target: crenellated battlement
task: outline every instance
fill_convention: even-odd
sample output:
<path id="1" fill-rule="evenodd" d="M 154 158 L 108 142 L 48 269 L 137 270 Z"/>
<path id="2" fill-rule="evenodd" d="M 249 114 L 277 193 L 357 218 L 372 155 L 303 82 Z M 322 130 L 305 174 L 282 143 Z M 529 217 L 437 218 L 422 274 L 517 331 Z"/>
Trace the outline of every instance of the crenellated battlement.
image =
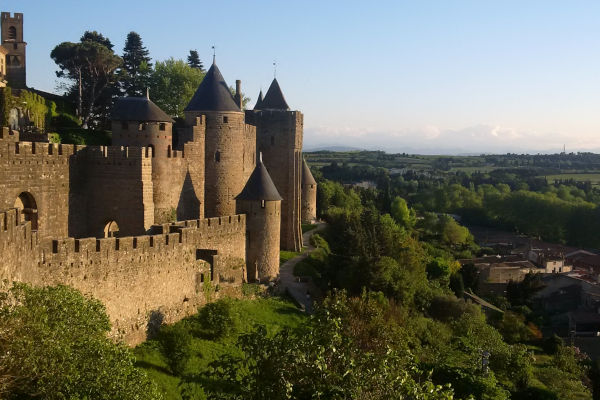
<path id="1" fill-rule="evenodd" d="M 183 248 L 193 245 L 197 246 L 199 238 L 217 237 L 234 233 L 245 234 L 246 220 L 244 214 L 230 216 L 196 220 L 182 221 L 170 224 L 155 225 L 150 229 L 151 235 L 132 236 L 117 238 L 84 238 L 78 239 L 72 238 L 50 239 L 44 240 L 41 244 L 42 264 L 81 262 L 86 265 L 90 258 L 99 256 L 106 259 L 118 259 L 120 254 L 126 254 L 133 251 L 147 256 L 152 253 L 161 254 L 166 251 L 175 249 L 179 247 Z M 14 223 L 14 215 L 8 221 L 9 225 Z"/>

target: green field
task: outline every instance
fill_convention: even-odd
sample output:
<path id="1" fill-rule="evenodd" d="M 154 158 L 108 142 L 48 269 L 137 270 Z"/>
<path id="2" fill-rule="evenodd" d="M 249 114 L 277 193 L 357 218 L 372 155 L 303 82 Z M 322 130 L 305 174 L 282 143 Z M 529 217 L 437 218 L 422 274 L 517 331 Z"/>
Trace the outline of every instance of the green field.
<path id="1" fill-rule="evenodd" d="M 582 182 L 589 181 L 594 185 L 600 185 L 600 173 L 568 173 L 564 174 L 557 174 L 553 175 L 541 176 L 547 179 L 548 183 L 552 183 L 556 180 L 563 180 L 572 179 L 576 181 Z"/>
<path id="2" fill-rule="evenodd" d="M 305 315 L 299 311 L 294 304 L 284 299 L 271 297 L 251 300 L 231 300 L 233 313 L 237 328 L 229 336 L 216 340 L 209 340 L 194 336 L 192 344 L 193 356 L 188 365 L 186 373 L 197 373 L 205 370 L 210 363 L 226 354 L 235 354 L 239 351 L 235 345 L 239 333 L 250 331 L 257 324 L 264 325 L 270 333 L 286 327 L 297 327 L 306 319 Z M 138 366 L 144 369 L 152 379 L 158 385 L 166 400 L 181 399 L 179 387 L 180 379 L 171 373 L 160 352 L 159 343 L 155 340 L 149 340 L 135 348 Z M 177 323 L 185 326 L 190 332 L 194 332 L 193 316 Z"/>

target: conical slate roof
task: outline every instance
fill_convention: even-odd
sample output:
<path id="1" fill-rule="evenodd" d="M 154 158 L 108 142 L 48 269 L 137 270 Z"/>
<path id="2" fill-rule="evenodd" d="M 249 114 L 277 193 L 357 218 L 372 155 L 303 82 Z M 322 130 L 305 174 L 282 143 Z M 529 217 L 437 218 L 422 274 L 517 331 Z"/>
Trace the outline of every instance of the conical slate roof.
<path id="1" fill-rule="evenodd" d="M 309 167 L 306 162 L 306 160 L 303 160 L 303 164 L 302 181 L 301 183 L 304 185 L 311 185 L 311 184 L 315 185 L 317 184 L 311 172 Z"/>
<path id="2" fill-rule="evenodd" d="M 254 107 L 254 110 L 260 110 L 262 109 L 263 99 L 263 94 L 261 89 L 257 101 Z"/>
<path id="3" fill-rule="evenodd" d="M 290 109 L 284 97 L 280 87 L 276 79 L 274 79 L 269 88 L 267 92 L 261 105 L 261 109 L 266 110 L 288 110 Z"/>
<path id="4" fill-rule="evenodd" d="M 242 191 L 235 199 L 255 201 L 261 200 L 272 201 L 278 201 L 283 200 L 276 188 L 266 168 L 262 162 L 260 159 Z"/>
<path id="5" fill-rule="evenodd" d="M 213 63 L 184 111 L 241 111 L 230 92 L 229 88 L 215 63 Z"/>
<path id="6" fill-rule="evenodd" d="M 169 122 L 173 122 L 172 118 L 170 117 L 147 97 L 120 97 L 116 101 L 111 114 L 111 119 L 115 121 L 134 121 Z"/>

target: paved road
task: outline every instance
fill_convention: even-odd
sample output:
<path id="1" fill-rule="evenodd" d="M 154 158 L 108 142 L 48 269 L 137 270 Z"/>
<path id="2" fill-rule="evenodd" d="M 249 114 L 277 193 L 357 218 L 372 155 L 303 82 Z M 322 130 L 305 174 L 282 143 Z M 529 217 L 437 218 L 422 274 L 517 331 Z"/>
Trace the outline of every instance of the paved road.
<path id="1" fill-rule="evenodd" d="M 280 266 L 280 271 L 278 287 L 279 293 L 283 293 L 287 291 L 306 313 L 311 313 L 313 308 L 312 305 L 313 302 L 312 297 L 307 297 L 307 293 L 309 289 L 308 284 L 304 282 L 300 282 L 298 278 L 293 274 L 294 266 L 309 255 L 309 254 L 316 249 L 310 243 L 310 238 L 313 234 L 318 232 L 325 228 L 326 224 L 323 222 L 317 222 L 318 226 L 316 228 L 304 233 L 303 236 L 304 251 L 299 255 L 289 260 Z"/>

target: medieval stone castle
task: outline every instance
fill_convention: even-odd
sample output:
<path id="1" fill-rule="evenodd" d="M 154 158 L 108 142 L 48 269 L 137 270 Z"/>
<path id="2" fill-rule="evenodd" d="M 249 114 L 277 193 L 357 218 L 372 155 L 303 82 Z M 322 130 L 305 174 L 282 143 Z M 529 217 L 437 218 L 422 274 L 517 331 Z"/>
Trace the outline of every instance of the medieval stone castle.
<path id="1" fill-rule="evenodd" d="M 236 81 L 237 93 L 233 96 L 214 62 L 185 110 L 186 128 L 174 130 L 172 119 L 147 97 L 123 97 L 116 101 L 112 116 L 113 146 L 84 146 L 19 141 L 19 132 L 5 127 L 0 131 L 0 280 L 21 281 L 39 285 L 67 284 L 102 300 L 113 323 L 113 334 L 129 343 L 142 342 L 152 320 L 175 321 L 193 312 L 217 290 L 225 293 L 236 290 L 244 282 L 270 282 L 279 276 L 279 249 L 299 251 L 302 246 L 301 222 L 316 219 L 316 183 L 302 157 L 303 114 L 290 110 L 277 81 L 273 81 L 264 98 L 261 93 L 253 110 L 242 110 L 240 81 Z M 22 14 L 2 13 L 2 52 L 6 70 L 0 71 L 10 86 L 26 88 Z"/>

